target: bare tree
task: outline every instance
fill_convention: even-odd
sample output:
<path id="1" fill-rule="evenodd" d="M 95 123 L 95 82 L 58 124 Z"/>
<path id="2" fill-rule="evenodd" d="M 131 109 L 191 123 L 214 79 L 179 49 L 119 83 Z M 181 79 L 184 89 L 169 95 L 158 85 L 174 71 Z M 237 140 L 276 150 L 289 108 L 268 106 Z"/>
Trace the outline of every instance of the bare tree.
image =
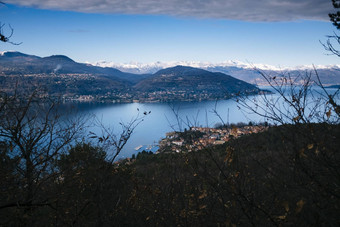
<path id="1" fill-rule="evenodd" d="M 340 44 L 340 38 L 339 36 L 335 31 L 333 35 L 326 36 L 328 38 L 326 43 L 321 43 L 325 49 L 327 51 L 336 56 L 340 57 L 340 53 L 337 47 L 333 46 L 335 45 L 339 46 Z M 340 11 L 335 12 L 337 13 L 330 13 L 329 16 L 330 20 L 333 24 L 339 31 L 340 27 Z M 339 9 L 340 7 L 340 1 L 338 0 L 332 0 L 333 7 L 336 9 Z"/>
<path id="2" fill-rule="evenodd" d="M 2 42 L 9 43 L 14 45 L 18 45 L 22 44 L 22 42 L 18 43 L 17 43 L 10 41 L 10 39 L 12 36 L 14 32 L 14 30 L 9 23 L 9 25 L 8 25 L 10 30 L 10 34 L 9 35 L 5 35 L 4 30 L 5 24 L 2 24 L 0 21 L 0 41 Z M 5 5 L 5 3 L 1 1 L 0 0 L 0 4 Z"/>
<path id="3" fill-rule="evenodd" d="M 183 117 L 180 113 L 181 110 L 180 105 L 177 105 L 173 103 L 170 103 L 169 106 L 170 109 L 172 114 L 175 118 L 174 122 L 171 120 L 165 115 L 165 117 L 169 125 L 174 132 L 182 132 L 186 130 L 187 128 L 189 129 L 192 127 L 197 126 L 199 125 L 198 118 L 200 112 L 199 109 L 196 113 L 196 116 L 190 116 L 192 117 L 187 116 Z"/>
<path id="4" fill-rule="evenodd" d="M 97 140 L 97 141 L 103 149 L 107 151 L 107 158 L 110 163 L 114 163 L 124 147 L 130 138 L 137 126 L 143 122 L 145 117 L 151 113 L 151 111 L 145 111 L 141 114 L 138 108 L 137 110 L 138 112 L 136 116 L 132 118 L 129 122 L 119 122 L 121 129 L 119 133 L 112 127 L 105 125 L 101 120 L 96 117 L 95 120 L 95 125 L 100 128 L 101 132 L 100 135 L 93 132 L 89 133 L 90 138 Z"/>
<path id="5" fill-rule="evenodd" d="M 42 98 L 40 92 L 36 91 L 27 96 L 16 94 L 10 96 L 2 95 L 0 99 L 0 140 L 3 145 L 2 154 L 13 164 L 13 168 L 9 169 L 8 176 L 13 176 L 14 181 L 7 182 L 1 180 L 2 187 L 7 191 L 2 191 L 0 203 L 0 210 L 7 209 L 16 209 L 26 215 L 20 217 L 27 217 L 36 207 L 47 206 L 51 206 L 51 201 L 46 190 L 48 190 L 47 186 L 57 175 L 53 168 L 53 161 L 73 143 L 83 128 L 84 124 L 81 120 L 73 118 L 63 118 L 58 110 L 58 106 L 56 102 L 47 98 Z M 26 224 L 33 224 L 28 220 L 22 220 Z"/>
<path id="6" fill-rule="evenodd" d="M 338 11 L 335 13 L 330 13 L 329 15 L 330 19 L 335 27 L 338 29 L 340 29 L 340 12 Z M 332 0 L 333 7 L 336 9 L 339 9 L 340 7 L 340 0 Z"/>
<path id="7" fill-rule="evenodd" d="M 87 211 L 93 216 L 94 222 L 99 226 L 105 225 L 108 218 L 120 203 L 121 197 L 119 193 L 120 187 L 116 185 L 115 178 L 115 170 L 120 164 L 115 163 L 129 139 L 138 125 L 143 122 L 145 117 L 151 113 L 151 111 L 140 113 L 138 109 L 138 114 L 126 123 L 120 122 L 120 131 L 114 128 L 106 125 L 99 119 L 96 116 L 92 126 L 99 128 L 100 133 L 89 132 L 89 139 L 90 143 L 83 142 L 74 146 L 58 160 L 58 168 L 60 169 L 58 185 L 58 198 L 55 204 L 55 214 L 50 216 L 64 225 L 75 225 L 90 224 L 83 221 Z M 64 214 L 67 210 L 67 215 Z"/>
<path id="8" fill-rule="evenodd" d="M 240 106 L 253 113 L 255 113 L 276 123 L 282 124 L 293 123 L 291 124 L 302 123 L 322 122 L 339 124 L 340 111 L 340 107 L 338 103 L 340 88 L 331 93 L 325 89 L 316 69 L 304 74 L 291 75 L 291 74 L 286 75 L 283 73 L 275 75 L 269 75 L 262 71 L 255 68 L 276 94 L 277 95 L 273 95 L 265 93 L 259 97 L 240 97 L 236 99 L 240 104 Z M 335 45 L 340 45 L 340 38 L 338 34 L 334 32 L 334 35 L 328 37 L 327 43 L 321 43 L 325 49 L 332 54 L 340 57 L 340 52 Z M 340 10 L 335 13 L 330 13 L 329 16 L 334 26 L 340 30 Z M 333 5 L 336 10 L 340 8 L 340 0 L 332 0 Z M 315 89 L 314 85 L 318 86 L 319 90 Z"/>
<path id="9" fill-rule="evenodd" d="M 13 27 L 12 29 L 11 25 L 8 25 L 10 29 L 10 34 L 6 36 L 4 32 L 4 28 L 5 24 L 0 23 L 0 41 L 7 43 L 13 44 L 14 45 L 18 45 L 22 44 L 22 42 L 18 43 L 17 43 L 10 41 L 10 39 L 12 36 L 14 32 Z"/>
<path id="10" fill-rule="evenodd" d="M 235 99 L 239 104 L 240 109 L 249 113 L 255 113 L 276 124 L 288 124 L 311 123 L 316 122 L 339 123 L 339 105 L 336 103 L 339 98 L 339 89 L 332 93 L 328 92 L 323 85 L 316 70 L 304 74 L 290 75 L 292 74 L 284 75 L 286 74 L 269 75 L 262 71 L 255 69 L 264 79 L 269 85 L 274 92 L 264 92 L 260 95 L 256 96 L 243 96 L 235 98 Z"/>

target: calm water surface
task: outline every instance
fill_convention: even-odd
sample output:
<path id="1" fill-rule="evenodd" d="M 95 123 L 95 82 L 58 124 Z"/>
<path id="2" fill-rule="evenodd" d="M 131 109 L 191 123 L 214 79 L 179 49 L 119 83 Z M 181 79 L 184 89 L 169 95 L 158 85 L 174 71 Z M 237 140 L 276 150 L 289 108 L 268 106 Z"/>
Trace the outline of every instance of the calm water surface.
<path id="1" fill-rule="evenodd" d="M 144 146 L 157 144 L 160 139 L 164 138 L 166 133 L 172 131 L 187 128 L 191 126 L 213 127 L 223 122 L 227 123 L 229 118 L 229 123 L 233 123 L 255 121 L 266 121 L 256 115 L 244 113 L 237 107 L 237 103 L 232 100 L 220 100 L 222 101 L 186 102 L 178 102 L 170 104 L 166 103 L 131 103 L 125 104 L 85 103 L 75 104 L 79 114 L 94 115 L 107 127 L 113 128 L 115 132 L 119 133 L 121 129 L 120 123 L 129 123 L 138 116 L 145 116 L 142 113 L 151 111 L 136 128 L 130 139 L 124 148 L 120 158 L 129 157 L 136 152 L 135 148 L 142 145 Z M 93 127 L 88 130 L 99 134 L 100 130 L 96 127 Z M 222 120 L 212 111 L 216 109 Z M 179 114 L 177 118 L 175 113 Z"/>
<path id="2" fill-rule="evenodd" d="M 193 126 L 213 127 L 223 122 L 226 123 L 250 122 L 248 121 L 259 122 L 263 122 L 268 120 L 255 114 L 240 110 L 238 107 L 239 104 L 233 100 L 219 100 L 221 101 L 187 102 L 178 102 L 170 104 L 166 103 L 133 103 L 123 104 L 87 103 L 75 104 L 79 114 L 85 114 L 94 115 L 101 120 L 106 127 L 111 127 L 119 134 L 121 127 L 119 123 L 128 123 L 139 115 L 142 116 L 144 111 L 148 112 L 151 111 L 149 115 L 145 116 L 144 121 L 139 124 L 121 153 L 120 158 L 131 157 L 132 154 L 136 153 L 135 147 L 157 144 L 160 139 L 165 137 L 166 133 L 171 131 L 188 128 L 188 125 Z M 178 114 L 181 123 L 179 126 L 175 115 L 172 109 Z M 101 131 L 98 128 L 94 127 L 88 130 L 98 133 Z M 216 109 L 222 120 L 212 111 Z M 274 93 L 273 98 L 277 97 Z"/>

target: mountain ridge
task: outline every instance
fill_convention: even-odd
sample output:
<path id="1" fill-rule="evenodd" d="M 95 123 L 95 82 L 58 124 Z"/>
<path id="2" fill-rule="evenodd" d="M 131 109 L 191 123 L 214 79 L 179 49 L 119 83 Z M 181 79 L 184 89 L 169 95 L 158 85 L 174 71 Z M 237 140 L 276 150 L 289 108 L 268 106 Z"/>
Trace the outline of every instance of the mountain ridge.
<path id="1" fill-rule="evenodd" d="M 37 86 L 44 86 L 46 90 L 54 95 L 61 95 L 74 98 L 83 95 L 92 96 L 88 99 L 104 100 L 119 100 L 125 102 L 130 102 L 134 101 L 145 102 L 188 101 L 205 100 L 225 99 L 237 94 L 240 95 L 258 94 L 261 90 L 255 86 L 223 73 L 212 72 L 202 69 L 186 66 L 177 66 L 160 70 L 153 74 L 137 74 L 121 72 L 120 70 L 113 68 L 95 66 L 83 63 L 78 63 L 66 56 L 62 55 L 54 55 L 46 57 L 41 57 L 25 54 L 18 52 L 12 52 L 8 53 L 1 53 L 0 58 L 0 66 L 1 84 L 3 88 L 15 87 L 13 85 L 15 80 L 20 81 L 20 86 L 31 89 Z"/>
<path id="2" fill-rule="evenodd" d="M 136 84 L 137 85 L 133 86 L 139 90 L 150 92 L 161 91 L 165 91 L 170 89 L 173 91 L 185 91 L 190 92 L 191 89 L 195 89 L 196 91 L 210 93 L 219 93 L 220 96 L 222 93 L 229 94 L 234 94 L 240 92 L 251 93 L 255 93 L 259 91 L 259 89 L 252 85 L 228 75 L 221 73 L 211 72 L 206 70 L 185 66 L 175 66 L 175 67 L 163 69 L 154 74 L 148 78 Z"/>
<path id="3" fill-rule="evenodd" d="M 55 55 L 44 57 L 37 57 L 39 56 L 25 54 L 18 52 L 2 52 L 0 55 L 0 68 L 1 72 L 6 74 L 25 73 L 86 73 L 100 75 L 109 78 L 120 80 L 124 80 L 125 83 L 134 83 L 148 76 L 143 74 L 139 75 L 130 73 L 123 72 L 117 69 L 113 68 L 95 66 L 84 63 L 80 63 L 76 62 L 72 59 L 64 55 Z M 13 71 L 13 69 L 20 69 Z"/>
<path id="4" fill-rule="evenodd" d="M 315 69 L 317 71 L 322 82 L 326 85 L 340 84 L 340 64 L 336 65 L 307 65 L 292 67 L 287 67 L 273 66 L 265 64 L 256 64 L 246 63 L 239 61 L 227 61 L 219 63 L 200 62 L 188 61 L 182 61 L 162 62 L 158 61 L 151 63 L 140 63 L 136 62 L 128 63 L 100 62 L 93 63 L 93 65 L 99 66 L 112 67 L 116 68 L 124 72 L 137 73 L 137 74 L 144 73 L 155 73 L 160 70 L 166 68 L 173 67 L 177 65 L 189 66 L 203 69 L 214 72 L 220 72 L 231 75 L 236 78 L 253 84 L 264 85 L 268 85 L 259 72 L 261 72 L 270 75 L 277 76 L 288 73 L 293 75 L 304 74 L 308 71 L 314 73 Z"/>
<path id="5" fill-rule="evenodd" d="M 286 70 L 290 71 L 297 70 L 311 70 L 315 68 L 318 69 L 325 69 L 340 68 L 340 64 L 318 65 L 312 64 L 292 66 L 276 66 L 268 64 L 258 63 L 248 63 L 236 60 L 226 60 L 228 61 L 216 62 L 218 63 L 195 61 L 175 61 L 163 62 L 159 61 L 147 63 L 136 62 L 124 63 L 119 63 L 108 61 L 99 61 L 91 63 L 87 62 L 89 64 L 95 65 L 95 66 L 119 68 L 127 70 L 131 69 L 132 70 L 137 69 L 141 71 L 156 68 L 160 68 L 160 69 L 172 67 L 179 65 L 194 67 L 205 69 L 203 68 L 222 67 L 234 67 L 246 69 L 252 69 L 256 68 L 260 70 L 284 71 Z"/>

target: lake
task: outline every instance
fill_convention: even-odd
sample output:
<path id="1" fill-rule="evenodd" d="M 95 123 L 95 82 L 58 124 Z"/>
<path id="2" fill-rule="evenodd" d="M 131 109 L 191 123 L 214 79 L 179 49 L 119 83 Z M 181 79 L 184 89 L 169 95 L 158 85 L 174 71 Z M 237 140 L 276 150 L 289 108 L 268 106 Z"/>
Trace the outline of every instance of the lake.
<path id="1" fill-rule="evenodd" d="M 194 126 L 213 127 L 223 122 L 226 123 L 234 123 L 243 122 L 248 123 L 249 121 L 258 122 L 263 122 L 268 120 L 255 114 L 240 110 L 236 101 L 229 100 L 194 102 L 178 102 L 170 104 L 168 103 L 137 103 L 119 104 L 97 103 L 81 103 L 75 104 L 79 114 L 85 114 L 96 115 L 106 127 L 111 126 L 118 134 L 122 126 L 118 123 L 128 123 L 138 116 L 144 116 L 144 112 L 150 112 L 137 127 L 121 153 L 120 158 L 130 157 L 136 152 L 135 148 L 142 146 L 141 150 L 147 146 L 157 144 L 160 139 L 165 137 L 166 132 L 187 128 Z M 101 131 L 98 128 L 94 127 L 88 130 L 98 133 Z M 215 108 L 222 119 L 222 120 L 213 112 Z M 176 113 L 178 113 L 178 118 L 176 118 Z M 274 93 L 273 98 L 277 97 Z M 176 124 L 181 121 L 180 125 Z"/>

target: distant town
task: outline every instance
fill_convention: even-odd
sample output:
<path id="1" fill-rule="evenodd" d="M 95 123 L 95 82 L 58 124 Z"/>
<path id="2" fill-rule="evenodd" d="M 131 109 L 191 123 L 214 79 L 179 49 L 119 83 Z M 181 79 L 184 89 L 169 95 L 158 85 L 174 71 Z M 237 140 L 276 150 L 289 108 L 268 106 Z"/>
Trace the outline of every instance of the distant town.
<path id="1" fill-rule="evenodd" d="M 111 86 L 112 80 L 107 81 L 103 81 L 103 78 L 96 75 L 83 73 L 85 74 L 72 73 L 66 74 L 55 74 L 39 73 L 37 74 L 9 75 L 0 74 L 0 82 L 3 86 L 3 91 L 9 93 L 14 92 L 14 88 L 18 89 L 19 91 L 26 92 L 37 88 L 41 90 L 41 96 L 47 96 L 59 98 L 64 102 L 94 102 L 117 103 L 131 103 L 135 102 L 146 103 L 150 103 L 180 101 L 199 101 L 223 99 L 228 99 L 235 95 L 234 93 L 231 94 L 227 92 L 211 92 L 211 86 L 207 86 L 206 90 L 202 84 L 199 90 L 194 87 L 179 88 L 175 89 L 169 88 L 156 91 L 148 91 L 138 90 L 132 87 L 115 87 Z M 255 90 L 250 90 L 245 91 L 251 94 L 259 91 Z"/>
<path id="2" fill-rule="evenodd" d="M 183 132 L 170 132 L 166 134 L 166 138 L 162 139 L 159 143 L 159 152 L 181 152 L 186 151 L 188 152 L 201 150 L 210 146 L 220 145 L 225 143 L 232 139 L 245 135 L 262 132 L 268 129 L 269 125 L 266 123 L 262 123 L 257 125 L 253 125 L 250 121 L 249 125 L 242 124 L 222 127 L 217 128 L 201 127 L 191 127 L 190 129 Z"/>
<path id="3" fill-rule="evenodd" d="M 187 102 L 194 101 L 200 101 L 222 99 L 227 99 L 233 97 L 227 94 L 221 95 L 212 94 L 207 92 L 198 92 L 192 91 L 189 93 L 186 91 L 174 91 L 168 90 L 170 91 L 155 91 L 150 93 L 148 92 L 109 92 L 103 95 L 71 95 L 73 96 L 67 95 L 63 95 L 63 101 L 67 102 L 71 101 L 82 102 L 100 102 L 123 103 L 130 103 L 134 102 L 147 103 L 172 102 L 173 101 L 183 101 Z"/>

